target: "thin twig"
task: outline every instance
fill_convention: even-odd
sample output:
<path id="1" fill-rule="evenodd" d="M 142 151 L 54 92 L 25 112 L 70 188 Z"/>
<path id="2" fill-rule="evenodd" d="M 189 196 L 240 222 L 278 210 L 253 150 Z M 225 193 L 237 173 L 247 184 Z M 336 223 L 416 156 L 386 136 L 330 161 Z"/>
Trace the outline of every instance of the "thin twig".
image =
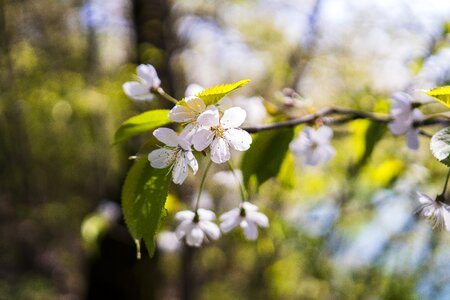
<path id="1" fill-rule="evenodd" d="M 343 124 L 359 119 L 363 119 L 370 120 L 375 122 L 388 123 L 393 120 L 391 116 L 385 114 L 381 114 L 370 112 L 360 111 L 347 108 L 342 108 L 333 107 L 329 108 L 325 108 L 313 114 L 306 115 L 302 117 L 272 124 L 247 127 L 241 128 L 250 133 L 255 133 L 263 131 L 284 128 L 294 127 L 301 124 L 311 124 L 319 120 L 324 124 Z M 434 125 L 445 125 L 450 126 L 450 117 L 441 115 L 439 116 L 431 116 L 420 121 L 414 122 L 413 126 L 418 127 Z M 338 115 L 343 117 L 330 117 L 328 116 Z"/>

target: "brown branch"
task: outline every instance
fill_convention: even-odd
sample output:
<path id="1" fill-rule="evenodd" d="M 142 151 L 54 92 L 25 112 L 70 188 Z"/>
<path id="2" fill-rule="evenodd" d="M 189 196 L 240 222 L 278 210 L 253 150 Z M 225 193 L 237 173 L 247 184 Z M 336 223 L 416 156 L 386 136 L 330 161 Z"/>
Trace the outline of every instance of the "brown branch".
<path id="1" fill-rule="evenodd" d="M 374 112 L 367 112 L 344 108 L 324 108 L 316 113 L 293 119 L 272 124 L 243 127 L 242 129 L 250 133 L 255 133 L 263 131 L 284 128 L 294 127 L 301 124 L 312 124 L 320 119 L 323 124 L 344 124 L 359 119 L 363 119 L 370 120 L 375 122 L 388 123 L 393 120 L 390 115 L 373 113 Z M 450 126 L 450 117 L 446 116 L 432 116 L 419 121 L 414 122 L 413 126 L 418 127 L 436 125 L 443 125 Z M 344 117 L 330 117 L 328 116 L 339 115 Z"/>

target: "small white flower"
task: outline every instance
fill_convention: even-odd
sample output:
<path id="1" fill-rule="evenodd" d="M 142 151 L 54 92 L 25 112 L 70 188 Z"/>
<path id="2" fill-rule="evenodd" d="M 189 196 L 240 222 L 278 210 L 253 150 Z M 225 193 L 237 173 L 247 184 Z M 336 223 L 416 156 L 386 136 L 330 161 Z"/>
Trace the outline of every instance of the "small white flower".
<path id="1" fill-rule="evenodd" d="M 251 240 L 257 240 L 258 235 L 257 225 L 265 228 L 269 226 L 269 221 L 266 215 L 258 211 L 258 207 L 248 202 L 242 202 L 238 208 L 235 208 L 221 215 L 220 219 L 221 221 L 220 228 L 224 233 L 228 233 L 239 225 L 244 231 L 246 239 Z"/>
<path id="2" fill-rule="evenodd" d="M 325 162 L 331 159 L 335 154 L 335 149 L 330 145 L 330 141 L 333 135 L 333 132 L 331 128 L 327 126 L 322 126 L 316 130 L 310 127 L 306 127 L 300 134 L 297 139 L 294 139 L 290 144 L 290 148 L 292 152 L 296 155 L 301 156 L 305 164 L 310 165 L 316 165 L 320 163 Z"/>
<path id="3" fill-rule="evenodd" d="M 196 213 L 188 210 L 182 211 L 177 213 L 175 217 L 177 220 L 181 221 L 180 225 L 176 228 L 176 232 L 177 238 L 181 240 L 185 236 L 186 242 L 189 246 L 200 247 L 206 237 L 211 240 L 217 240 L 220 236 L 220 229 L 216 224 L 212 222 L 216 217 L 215 213 L 209 210 L 199 208 L 196 215 Z"/>
<path id="4" fill-rule="evenodd" d="M 221 118 L 218 108 L 214 106 L 209 106 L 198 118 L 197 122 L 201 128 L 196 132 L 192 139 L 194 147 L 197 151 L 203 151 L 206 147 L 210 146 L 211 152 L 211 160 L 218 164 L 228 161 L 231 157 L 230 148 L 239 151 L 244 151 L 248 150 L 252 141 L 250 134 L 238 127 L 245 121 L 246 113 L 242 108 L 237 107 L 233 107 L 224 111 L 223 115 Z"/>
<path id="5" fill-rule="evenodd" d="M 167 145 L 167 146 L 153 151 L 148 155 L 148 159 L 150 162 L 152 167 L 159 169 L 170 167 L 172 171 L 173 182 L 176 184 L 182 184 L 188 176 L 188 166 L 190 166 L 194 174 L 198 171 L 198 164 L 192 152 L 190 143 L 185 139 L 183 135 L 178 136 L 172 129 L 166 128 L 158 128 L 152 134 L 160 141 Z"/>
<path id="6" fill-rule="evenodd" d="M 406 93 L 400 92 L 394 94 L 392 98 L 395 102 L 390 111 L 391 116 L 393 117 L 393 121 L 390 122 L 389 127 L 390 131 L 395 135 L 406 135 L 407 143 L 408 147 L 414 150 L 418 149 L 419 145 L 419 138 L 418 140 L 419 128 L 414 128 L 413 124 L 415 121 L 419 121 L 423 119 L 423 115 L 419 109 L 413 107 L 413 100 L 411 96 Z"/>
<path id="7" fill-rule="evenodd" d="M 137 100 L 143 101 L 144 100 L 152 100 L 154 95 L 150 92 L 151 88 L 157 88 L 160 86 L 161 82 L 156 72 L 155 68 L 151 65 L 147 65 L 141 64 L 137 68 L 138 81 L 130 81 L 123 84 L 123 89 L 126 95 L 131 98 Z"/>
<path id="8" fill-rule="evenodd" d="M 417 192 L 418 199 L 421 204 L 417 211 L 420 215 L 431 220 L 433 223 L 433 228 L 437 227 L 440 229 L 445 229 L 446 231 L 450 231 L 450 206 L 438 200 L 438 199 L 434 200 L 428 196 L 419 192 Z"/>

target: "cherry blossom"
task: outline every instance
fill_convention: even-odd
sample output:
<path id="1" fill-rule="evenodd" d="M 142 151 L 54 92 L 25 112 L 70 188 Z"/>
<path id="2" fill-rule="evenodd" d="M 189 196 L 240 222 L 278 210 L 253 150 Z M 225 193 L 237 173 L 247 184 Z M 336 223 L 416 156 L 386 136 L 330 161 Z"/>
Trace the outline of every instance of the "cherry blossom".
<path id="1" fill-rule="evenodd" d="M 192 211 L 187 210 L 178 212 L 175 217 L 178 221 L 182 221 L 181 222 L 176 229 L 176 234 L 178 239 L 185 238 L 187 245 L 195 247 L 200 247 L 205 239 L 213 240 L 217 240 L 220 236 L 220 229 L 216 224 L 212 222 L 216 217 L 215 213 L 209 210 L 199 208 L 196 213 Z"/>
<path id="2" fill-rule="evenodd" d="M 414 127 L 413 125 L 415 121 L 419 121 L 423 119 L 423 115 L 419 109 L 413 107 L 413 100 L 411 96 L 406 93 L 400 92 L 394 94 L 392 98 L 395 102 L 390 111 L 391 116 L 393 117 L 393 121 L 389 124 L 389 128 L 391 132 L 395 135 L 406 135 L 407 143 L 408 147 L 414 150 L 418 149 L 419 145 L 419 138 L 418 140 L 419 129 Z"/>
<path id="3" fill-rule="evenodd" d="M 152 167 L 160 169 L 166 168 L 170 166 L 172 173 L 173 182 L 176 184 L 182 184 L 188 176 L 188 166 L 190 166 L 194 174 L 198 171 L 198 164 L 191 150 L 191 146 L 182 133 L 179 137 L 172 129 L 166 128 L 158 128 L 153 133 L 153 135 L 167 146 L 153 151 L 147 156 L 150 162 Z"/>
<path id="4" fill-rule="evenodd" d="M 258 211 L 258 207 L 248 202 L 242 202 L 238 208 L 235 208 L 221 215 L 220 219 L 221 221 L 220 227 L 223 232 L 227 233 L 238 226 L 239 226 L 243 229 L 246 239 L 251 240 L 256 240 L 258 236 L 257 226 L 263 227 L 265 228 L 269 226 L 269 221 L 266 215 Z"/>
<path id="5" fill-rule="evenodd" d="M 202 151 L 209 146 L 211 151 L 211 160 L 215 163 L 219 164 L 227 161 L 231 158 L 230 148 L 239 151 L 244 151 L 248 150 L 252 141 L 251 135 L 238 127 L 245 121 L 246 113 L 242 108 L 234 107 L 225 110 L 221 118 L 218 108 L 215 106 L 209 106 L 198 118 L 197 123 L 201 128 L 196 132 L 192 139 L 194 147 L 197 151 Z"/>
<path id="6" fill-rule="evenodd" d="M 155 68 L 151 65 L 147 65 L 141 64 L 137 68 L 138 81 L 131 81 L 124 83 L 122 87 L 124 91 L 127 96 L 133 99 L 142 101 L 145 100 L 152 100 L 154 95 L 151 92 L 151 88 L 157 88 L 160 86 L 161 82 L 156 72 Z"/>
<path id="7" fill-rule="evenodd" d="M 437 227 L 440 229 L 445 229 L 446 231 L 450 231 L 450 206 L 439 200 L 438 199 L 434 200 L 429 196 L 419 192 L 417 192 L 418 199 L 421 204 L 417 211 L 422 216 L 429 219 L 433 222 L 433 228 Z"/>
<path id="8" fill-rule="evenodd" d="M 290 147 L 291 151 L 296 155 L 301 156 L 305 164 L 314 166 L 320 163 L 325 162 L 329 160 L 333 157 L 335 153 L 335 149 L 330 145 L 330 141 L 333 135 L 333 132 L 331 128 L 327 126 L 322 126 L 316 130 L 310 127 L 306 127 L 300 134 L 298 137 L 291 142 Z"/>

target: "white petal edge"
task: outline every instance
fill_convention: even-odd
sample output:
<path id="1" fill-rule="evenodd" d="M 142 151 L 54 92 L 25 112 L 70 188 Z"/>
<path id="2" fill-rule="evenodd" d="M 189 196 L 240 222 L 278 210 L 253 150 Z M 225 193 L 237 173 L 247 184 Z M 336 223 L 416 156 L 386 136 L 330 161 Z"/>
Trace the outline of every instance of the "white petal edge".
<path id="1" fill-rule="evenodd" d="M 200 151 L 202 151 L 209 146 L 212 142 L 214 137 L 214 133 L 211 131 L 207 129 L 199 129 L 194 135 L 192 138 L 193 145 L 195 150 Z"/>
<path id="2" fill-rule="evenodd" d="M 252 142 L 252 138 L 250 134 L 244 130 L 240 129 L 232 128 L 228 129 L 224 132 L 224 137 L 228 142 L 231 147 L 235 150 L 240 151 L 245 151 L 249 149 Z"/>
<path id="3" fill-rule="evenodd" d="M 171 129 L 162 127 L 155 130 L 154 129 L 153 135 L 161 142 L 171 147 L 177 147 L 179 144 L 179 140 L 178 135 Z"/>
<path id="4" fill-rule="evenodd" d="M 246 115 L 246 111 L 243 109 L 239 107 L 233 107 L 224 111 L 224 113 L 220 121 L 221 126 L 226 129 L 229 128 L 235 128 L 240 126 L 245 121 Z"/>
<path id="5" fill-rule="evenodd" d="M 220 116 L 217 107 L 213 106 L 208 106 L 208 107 L 204 112 L 200 114 L 197 120 L 197 121 L 200 126 L 211 127 L 215 127 L 219 125 L 219 120 Z"/>
<path id="6" fill-rule="evenodd" d="M 131 81 L 129 82 L 125 82 L 122 87 L 125 94 L 129 97 L 135 100 L 143 101 L 146 100 L 152 100 L 154 95 L 150 93 L 149 88 L 147 85 L 135 81 Z"/>
<path id="7" fill-rule="evenodd" d="M 149 153 L 148 158 L 152 167 L 154 168 L 161 169 L 165 168 L 171 165 L 176 157 L 174 150 L 165 148 L 160 148 Z"/>
<path id="8" fill-rule="evenodd" d="M 216 137 L 212 142 L 210 147 L 211 151 L 210 156 L 211 154 L 211 159 L 214 163 L 219 164 L 223 163 L 227 161 L 231 158 L 231 155 L 228 143 L 222 138 Z"/>

